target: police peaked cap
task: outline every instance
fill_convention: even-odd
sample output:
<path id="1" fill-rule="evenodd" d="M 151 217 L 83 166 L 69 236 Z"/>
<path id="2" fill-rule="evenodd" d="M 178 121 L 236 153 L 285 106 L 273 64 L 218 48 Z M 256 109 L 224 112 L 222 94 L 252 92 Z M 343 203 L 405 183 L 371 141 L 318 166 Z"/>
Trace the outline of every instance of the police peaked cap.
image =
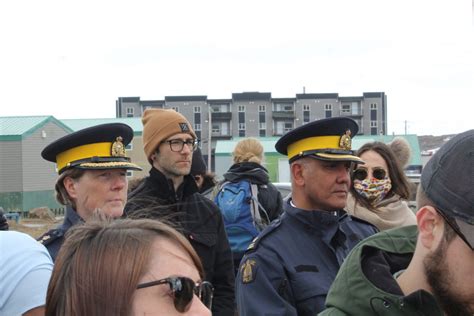
<path id="1" fill-rule="evenodd" d="M 358 124 L 353 120 L 346 117 L 335 117 L 318 120 L 308 123 L 288 132 L 279 139 L 275 145 L 276 150 L 280 153 L 287 156 L 290 163 L 300 158 L 309 157 L 329 161 L 349 161 L 357 163 L 364 163 L 361 159 L 355 155 L 351 148 L 351 137 L 354 137 L 358 131 Z"/>
<path id="2" fill-rule="evenodd" d="M 59 174 L 70 168 L 89 169 L 125 169 L 142 170 L 138 165 L 131 163 L 130 158 L 125 156 L 125 148 L 133 138 L 133 131 L 130 126 L 122 123 L 112 123 L 94 126 L 77 131 L 67 135 L 53 142 L 44 148 L 40 155 L 46 160 L 56 163 Z"/>

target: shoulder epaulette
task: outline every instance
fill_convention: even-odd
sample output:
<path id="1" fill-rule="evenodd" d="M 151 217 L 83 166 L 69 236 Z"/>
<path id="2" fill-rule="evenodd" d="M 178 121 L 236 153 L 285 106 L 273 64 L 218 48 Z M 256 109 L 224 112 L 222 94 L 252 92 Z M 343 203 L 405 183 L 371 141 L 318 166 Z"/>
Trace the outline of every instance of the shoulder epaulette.
<path id="1" fill-rule="evenodd" d="M 37 241 L 45 246 L 46 246 L 52 243 L 56 240 L 64 236 L 64 231 L 61 229 L 52 229 L 37 239 Z"/>
<path id="2" fill-rule="evenodd" d="M 280 218 L 277 218 L 266 228 L 256 237 L 255 237 L 249 245 L 245 252 L 246 254 L 254 251 L 258 248 L 258 244 L 266 237 L 270 235 L 273 231 L 281 225 L 281 221 Z"/>

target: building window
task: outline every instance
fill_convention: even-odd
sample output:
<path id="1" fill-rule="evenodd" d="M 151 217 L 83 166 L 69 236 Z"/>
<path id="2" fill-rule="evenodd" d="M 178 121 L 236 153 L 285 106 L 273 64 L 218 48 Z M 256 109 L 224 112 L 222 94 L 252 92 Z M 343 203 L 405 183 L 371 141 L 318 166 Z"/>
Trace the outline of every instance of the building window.
<path id="1" fill-rule="evenodd" d="M 266 130 L 264 129 L 260 129 L 259 132 L 259 136 L 262 137 L 266 137 Z"/>
<path id="2" fill-rule="evenodd" d="M 194 113 L 201 113 L 201 107 L 199 106 L 194 106 Z"/>
<path id="3" fill-rule="evenodd" d="M 275 111 L 292 112 L 293 110 L 293 104 L 291 103 L 274 103 L 273 108 L 274 112 Z"/>
<path id="4" fill-rule="evenodd" d="M 266 112 L 266 106 L 264 105 L 259 105 L 259 112 Z"/>
<path id="5" fill-rule="evenodd" d="M 245 130 L 245 123 L 239 123 L 239 130 Z"/>
<path id="6" fill-rule="evenodd" d="M 212 123 L 212 133 L 220 133 L 220 124 L 218 123 Z"/>
<path id="7" fill-rule="evenodd" d="M 345 104 L 343 104 L 341 109 L 341 113 L 346 114 L 350 114 L 351 112 L 351 105 Z"/>
<path id="8" fill-rule="evenodd" d="M 127 150 L 132 150 L 133 149 L 133 145 L 131 141 L 125 148 Z"/>
<path id="9" fill-rule="evenodd" d="M 264 122 L 260 122 L 259 125 L 259 129 L 262 130 L 262 129 L 265 130 L 266 128 L 266 123 Z"/>
<path id="10" fill-rule="evenodd" d="M 201 129 L 201 124 L 194 124 L 194 127 L 195 131 L 200 131 Z"/>
<path id="11" fill-rule="evenodd" d="M 127 107 L 126 110 L 126 117 L 133 117 L 134 115 L 134 108 L 130 107 Z"/>
<path id="12" fill-rule="evenodd" d="M 239 105 L 238 108 L 238 112 L 245 112 L 245 105 Z"/>
<path id="13" fill-rule="evenodd" d="M 199 141 L 201 138 L 201 131 L 197 130 L 198 131 L 195 131 L 196 136 Z"/>
<path id="14" fill-rule="evenodd" d="M 377 104 L 376 103 L 372 103 L 371 105 L 370 103 L 370 109 L 373 110 L 377 110 Z"/>
<path id="15" fill-rule="evenodd" d="M 370 124 L 371 128 L 377 127 L 377 121 L 371 121 Z"/>
<path id="16" fill-rule="evenodd" d="M 126 173 L 127 178 L 129 178 L 133 177 L 133 171 L 131 170 L 127 170 Z"/>
<path id="17" fill-rule="evenodd" d="M 378 131 L 377 130 L 377 121 L 371 121 L 370 123 L 371 131 L 371 135 L 377 135 Z"/>
<path id="18" fill-rule="evenodd" d="M 325 117 L 328 118 L 332 117 L 332 105 L 330 104 L 326 104 L 325 107 Z"/>
<path id="19" fill-rule="evenodd" d="M 171 107 L 171 109 L 179 113 L 179 108 L 177 107 Z"/>
<path id="20" fill-rule="evenodd" d="M 293 123 L 291 122 L 285 122 L 284 125 L 284 131 L 285 133 L 291 131 L 293 128 Z"/>
<path id="21" fill-rule="evenodd" d="M 303 107 L 303 111 L 310 111 L 310 106 L 306 104 L 304 104 Z"/>

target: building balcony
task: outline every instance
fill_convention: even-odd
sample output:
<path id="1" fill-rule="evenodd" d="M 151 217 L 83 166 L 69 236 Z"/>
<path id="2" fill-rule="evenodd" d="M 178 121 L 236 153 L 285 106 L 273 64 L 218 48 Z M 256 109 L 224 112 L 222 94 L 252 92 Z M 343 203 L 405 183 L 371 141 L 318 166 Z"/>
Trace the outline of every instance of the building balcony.
<path id="1" fill-rule="evenodd" d="M 272 114 L 272 118 L 275 120 L 285 120 L 290 119 L 288 120 L 293 120 L 295 119 L 295 115 L 294 111 L 273 111 Z"/>
<path id="2" fill-rule="evenodd" d="M 348 112 L 340 111 L 339 116 L 346 117 L 352 117 L 359 118 L 363 116 L 363 115 L 362 111 L 354 112 Z"/>
<path id="3" fill-rule="evenodd" d="M 212 119 L 213 121 L 220 120 L 231 120 L 232 118 L 232 112 L 212 112 Z"/>
<path id="4" fill-rule="evenodd" d="M 211 136 L 213 140 L 214 139 L 231 139 L 232 137 L 232 135 L 230 133 L 224 134 L 217 132 L 212 132 Z"/>

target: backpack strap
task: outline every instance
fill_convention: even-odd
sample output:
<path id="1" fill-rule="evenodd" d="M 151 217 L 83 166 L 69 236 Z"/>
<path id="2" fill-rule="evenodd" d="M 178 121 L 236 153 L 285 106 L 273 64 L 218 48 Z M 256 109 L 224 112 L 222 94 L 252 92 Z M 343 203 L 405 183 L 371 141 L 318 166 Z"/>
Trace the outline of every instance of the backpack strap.
<path id="1" fill-rule="evenodd" d="M 263 206 L 258 200 L 258 188 L 257 184 L 250 183 L 252 196 L 252 210 L 251 210 L 254 221 L 255 226 L 262 230 L 271 222 L 269 218 L 268 214 L 266 210 Z M 263 221 L 260 212 L 260 208 L 265 216 L 265 217 Z"/>

